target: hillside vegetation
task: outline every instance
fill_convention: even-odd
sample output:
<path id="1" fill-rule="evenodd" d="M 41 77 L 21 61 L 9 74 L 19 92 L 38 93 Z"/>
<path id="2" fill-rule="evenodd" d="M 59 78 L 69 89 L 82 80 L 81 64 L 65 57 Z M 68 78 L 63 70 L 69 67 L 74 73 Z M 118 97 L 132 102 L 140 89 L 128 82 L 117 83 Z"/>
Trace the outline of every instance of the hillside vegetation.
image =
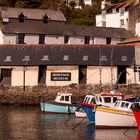
<path id="1" fill-rule="evenodd" d="M 101 0 L 94 0 L 97 2 L 94 2 L 92 6 L 88 6 L 83 4 L 83 8 L 81 9 L 77 9 L 75 8 L 76 4 L 75 1 L 70 2 L 70 4 L 69 5 L 65 5 L 63 2 L 63 0 L 0 0 L 0 6 L 12 7 L 23 8 L 37 8 L 50 9 L 57 10 L 57 9 L 61 10 L 66 18 L 67 22 L 72 24 L 83 25 L 95 25 L 95 15 L 101 12 L 100 10 Z M 114 3 L 126 1 L 127 0 L 113 0 L 110 2 Z"/>

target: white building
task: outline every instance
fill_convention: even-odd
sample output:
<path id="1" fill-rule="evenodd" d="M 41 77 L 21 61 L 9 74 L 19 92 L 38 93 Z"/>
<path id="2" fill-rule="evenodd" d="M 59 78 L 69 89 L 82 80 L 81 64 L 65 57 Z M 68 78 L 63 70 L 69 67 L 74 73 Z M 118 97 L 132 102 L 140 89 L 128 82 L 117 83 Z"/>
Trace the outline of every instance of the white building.
<path id="1" fill-rule="evenodd" d="M 139 4 L 139 0 L 128 0 L 124 2 L 120 3 L 112 4 L 106 0 L 103 0 L 101 6 L 102 13 L 98 15 L 96 15 L 96 26 L 99 27 L 109 27 L 120 28 L 124 28 L 128 30 L 131 30 L 135 35 L 139 36 L 140 34 L 140 17 L 139 19 L 140 8 L 137 8 L 140 6 Z M 131 27 L 132 25 L 133 27 L 133 28 Z"/>
<path id="2" fill-rule="evenodd" d="M 63 86 L 68 85 L 73 83 L 78 84 L 98 84 L 109 85 L 112 81 L 112 84 L 116 84 L 116 81 L 118 81 L 118 84 L 126 84 L 135 83 L 134 73 L 134 69 L 130 67 L 132 65 L 135 55 L 135 47 L 127 45 L 38 45 L 26 45 L 20 44 L 22 45 L 0 45 L 0 84 L 7 84 L 13 86 L 35 86 L 39 84 L 44 84 L 48 86 Z M 140 79 L 137 79 L 137 82 L 140 83 Z M 139 52 L 139 47 L 137 49 Z"/>
<path id="3" fill-rule="evenodd" d="M 0 8 L 1 16 L 1 20 L 0 35 L 0 43 L 3 44 L 115 44 L 119 43 L 125 39 L 132 37 L 133 35 L 132 33 L 124 29 L 112 28 L 106 28 L 91 26 L 74 25 L 66 24 L 65 21 L 66 21 L 63 14 L 59 11 L 45 10 L 36 9 L 12 8 L 6 8 L 2 7 Z M 38 14 L 33 14 L 36 13 Z"/>

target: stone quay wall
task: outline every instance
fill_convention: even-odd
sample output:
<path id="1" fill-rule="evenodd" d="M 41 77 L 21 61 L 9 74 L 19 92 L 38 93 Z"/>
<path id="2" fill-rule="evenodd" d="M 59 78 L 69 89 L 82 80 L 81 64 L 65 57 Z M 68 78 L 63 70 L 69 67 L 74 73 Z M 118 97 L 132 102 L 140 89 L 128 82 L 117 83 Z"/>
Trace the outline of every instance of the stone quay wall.
<path id="1" fill-rule="evenodd" d="M 22 87 L 13 87 L 4 85 L 0 85 L 0 104 L 4 104 L 23 105 L 39 105 L 41 101 L 47 101 L 54 100 L 58 92 L 68 92 L 72 93 L 73 99 L 77 102 L 79 102 L 83 100 L 84 96 L 88 93 L 93 93 L 97 94 L 101 92 L 102 91 L 109 92 L 111 88 L 109 85 L 107 85 L 101 88 L 100 87 L 99 85 L 82 85 L 72 84 L 68 86 L 58 87 L 50 87 L 43 85 L 36 86 L 30 87 L 25 87 L 25 89 Z M 118 91 L 124 94 L 128 94 L 140 95 L 140 85 L 119 85 L 118 87 Z"/>

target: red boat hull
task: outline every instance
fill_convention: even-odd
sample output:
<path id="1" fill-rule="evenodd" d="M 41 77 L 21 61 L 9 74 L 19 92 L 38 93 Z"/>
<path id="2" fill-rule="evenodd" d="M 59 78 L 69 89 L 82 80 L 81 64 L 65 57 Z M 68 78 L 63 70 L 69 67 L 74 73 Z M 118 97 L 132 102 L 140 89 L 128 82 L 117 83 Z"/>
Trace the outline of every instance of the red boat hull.
<path id="1" fill-rule="evenodd" d="M 140 111 L 134 110 L 133 111 L 137 124 L 139 131 L 140 129 Z"/>

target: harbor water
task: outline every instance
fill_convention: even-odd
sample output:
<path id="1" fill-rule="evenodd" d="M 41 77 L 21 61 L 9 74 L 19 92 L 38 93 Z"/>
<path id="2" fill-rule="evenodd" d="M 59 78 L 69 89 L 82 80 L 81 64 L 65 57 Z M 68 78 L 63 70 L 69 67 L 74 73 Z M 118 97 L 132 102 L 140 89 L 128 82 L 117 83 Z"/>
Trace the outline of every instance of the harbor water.
<path id="1" fill-rule="evenodd" d="M 94 124 L 87 122 L 89 121 L 85 118 L 76 118 L 75 115 L 52 115 L 42 114 L 40 111 L 40 107 L 38 106 L 18 106 L 0 105 L 0 140 L 80 140 L 132 140 L 140 140 L 140 132 L 136 129 L 96 129 L 94 125 Z"/>

